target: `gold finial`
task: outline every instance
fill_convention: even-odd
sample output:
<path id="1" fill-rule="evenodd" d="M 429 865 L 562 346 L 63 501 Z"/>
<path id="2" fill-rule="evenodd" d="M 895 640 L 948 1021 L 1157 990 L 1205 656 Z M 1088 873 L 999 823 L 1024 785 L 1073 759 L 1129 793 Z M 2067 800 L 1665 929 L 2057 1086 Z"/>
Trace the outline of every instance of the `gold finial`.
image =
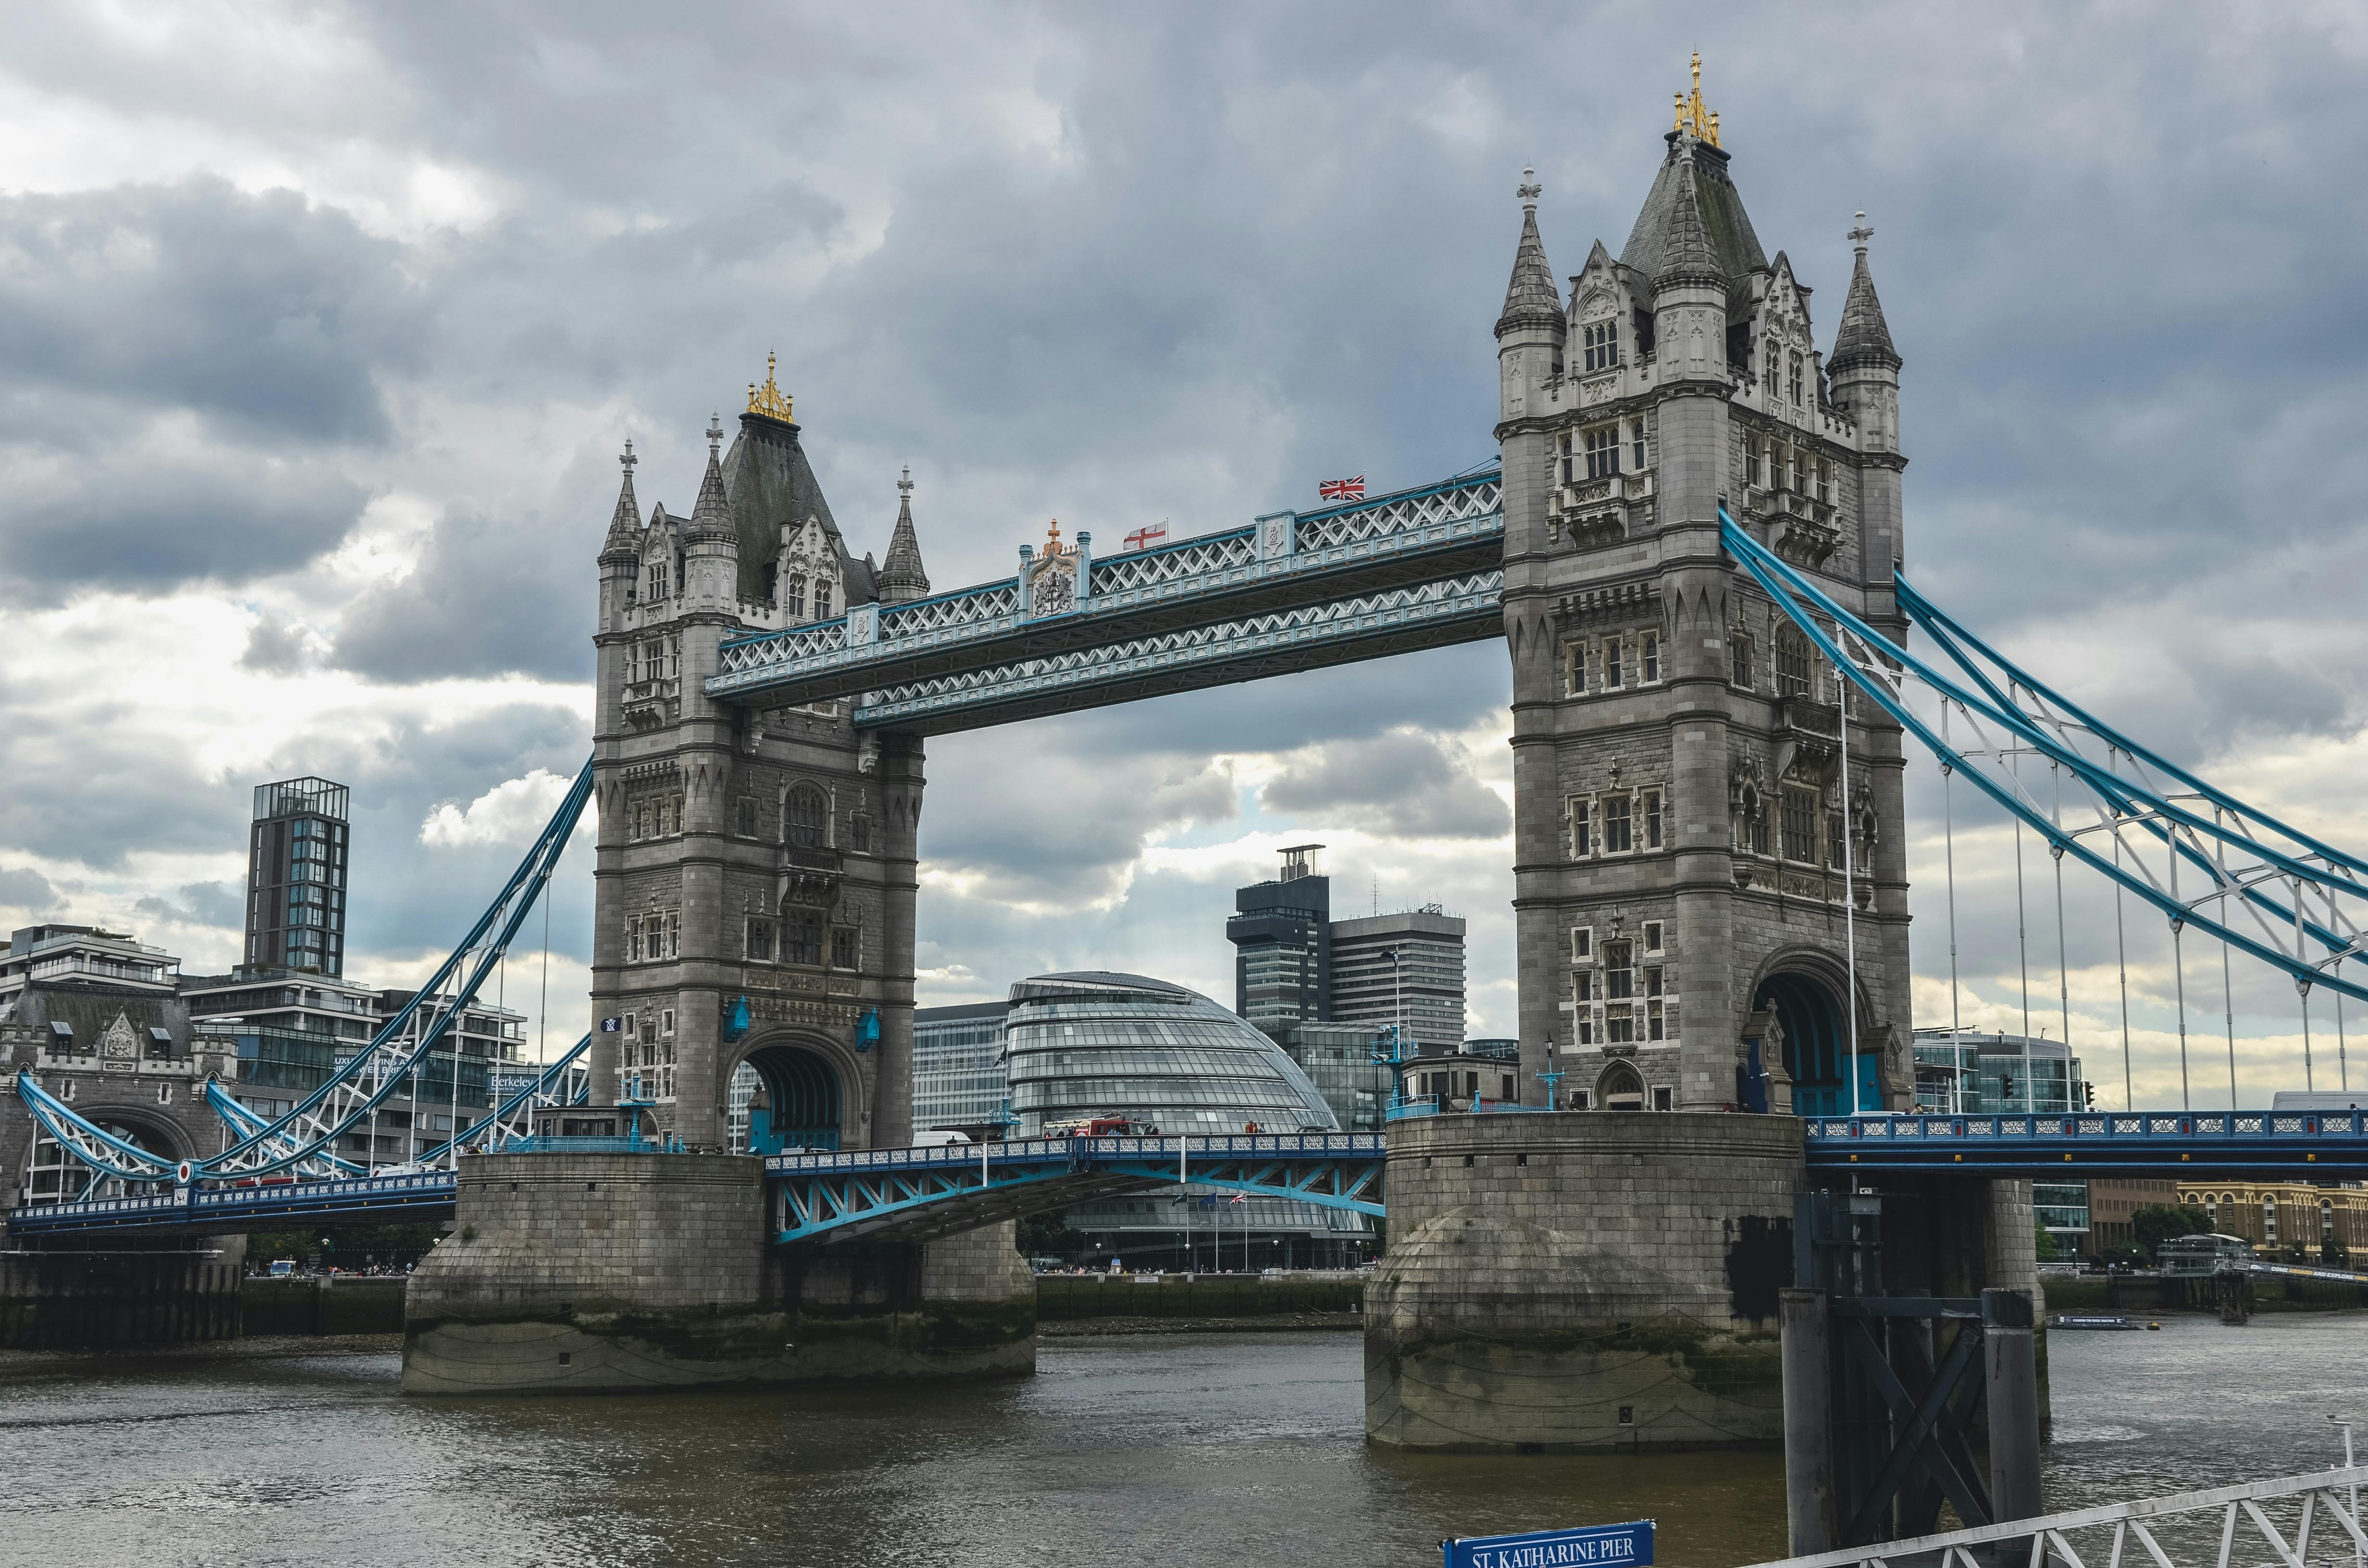
<path id="1" fill-rule="evenodd" d="M 768 375 L 761 388 L 751 382 L 749 390 L 748 411 L 787 423 L 792 423 L 792 399 L 778 387 L 776 381 L 776 358 L 774 353 L 768 351 Z"/>
<path id="2" fill-rule="evenodd" d="M 1718 115 L 1705 108 L 1700 85 L 1701 74 L 1700 53 L 1697 50 L 1691 56 L 1692 92 L 1690 97 L 1682 92 L 1672 96 L 1676 98 L 1676 113 L 1673 131 L 1691 132 L 1697 140 L 1705 141 L 1714 147 L 1720 146 Z"/>
<path id="3" fill-rule="evenodd" d="M 1043 552 L 1047 559 L 1069 553 L 1069 548 L 1061 542 L 1060 528 L 1057 518 L 1053 518 L 1049 525 L 1047 541 Z"/>

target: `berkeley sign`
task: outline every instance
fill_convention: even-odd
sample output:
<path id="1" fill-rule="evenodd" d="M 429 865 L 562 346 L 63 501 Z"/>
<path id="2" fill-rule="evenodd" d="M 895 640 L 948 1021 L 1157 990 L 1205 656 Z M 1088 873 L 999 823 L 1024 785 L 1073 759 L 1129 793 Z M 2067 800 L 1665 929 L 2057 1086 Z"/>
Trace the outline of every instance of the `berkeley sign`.
<path id="1" fill-rule="evenodd" d="M 1655 1523 L 1650 1519 L 1612 1525 L 1483 1538 L 1460 1538 L 1441 1542 L 1444 1568 L 1647 1568 L 1653 1562 Z"/>

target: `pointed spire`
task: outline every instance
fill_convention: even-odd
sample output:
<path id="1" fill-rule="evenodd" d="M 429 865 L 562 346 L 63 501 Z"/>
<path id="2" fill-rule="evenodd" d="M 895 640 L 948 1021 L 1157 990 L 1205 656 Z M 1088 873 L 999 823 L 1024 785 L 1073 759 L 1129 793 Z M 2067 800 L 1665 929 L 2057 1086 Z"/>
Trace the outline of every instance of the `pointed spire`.
<path id="1" fill-rule="evenodd" d="M 1518 192 L 1524 212 L 1522 229 L 1502 313 L 1495 328 L 1499 339 L 1511 331 L 1525 327 L 1545 327 L 1559 335 L 1566 330 L 1559 296 L 1536 223 L 1537 198 L 1543 193 L 1533 168 L 1525 168 Z"/>
<path id="2" fill-rule="evenodd" d="M 687 542 L 705 539 L 734 540 L 735 530 L 724 488 L 720 463 L 720 445 L 723 436 L 719 416 L 711 415 L 711 425 L 706 433 L 710 447 L 709 460 L 690 521 L 682 537 Z"/>
<path id="3" fill-rule="evenodd" d="M 1873 365 L 1897 370 L 1903 364 L 1894 347 L 1867 263 L 1867 243 L 1873 232 L 1865 223 L 1866 213 L 1856 213 L 1857 223 L 1848 235 L 1855 247 L 1855 267 L 1842 312 L 1833 352 L 1827 364 L 1830 371 L 1861 364 Z"/>
<path id="4" fill-rule="evenodd" d="M 1661 254 L 1653 277 L 1656 289 L 1692 284 L 1724 287 L 1726 279 L 1710 240 L 1698 200 L 1691 142 L 1680 137 L 1678 149 L 1679 166 L 1672 192 L 1673 198 Z"/>
<path id="5" fill-rule="evenodd" d="M 914 486 L 907 465 L 896 485 L 900 494 L 899 510 L 884 562 L 878 569 L 876 582 L 878 596 L 882 603 L 902 603 L 923 597 L 929 594 L 930 584 L 924 569 L 911 511 L 911 496 Z"/>
<path id="6" fill-rule="evenodd" d="M 622 483 L 602 552 L 603 560 L 614 555 L 632 556 L 637 554 L 641 518 L 633 485 L 632 470 L 639 460 L 633 452 L 632 440 L 628 437 L 620 460 L 622 470 Z"/>

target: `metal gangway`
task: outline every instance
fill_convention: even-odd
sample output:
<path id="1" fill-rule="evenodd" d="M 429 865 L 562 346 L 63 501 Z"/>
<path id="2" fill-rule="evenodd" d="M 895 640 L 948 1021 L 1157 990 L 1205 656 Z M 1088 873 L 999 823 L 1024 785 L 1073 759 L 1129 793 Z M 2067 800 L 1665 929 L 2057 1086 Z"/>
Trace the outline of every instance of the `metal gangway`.
<path id="1" fill-rule="evenodd" d="M 2351 1467 L 2065 1512 L 1781 1560 L 1753 1568 L 2117 1568 L 2144 1562 L 2157 1568 L 2315 1568 L 2331 1560 L 2325 1549 L 2331 1537 L 2335 1560 L 2368 1561 L 2368 1539 L 2358 1519 L 2358 1487 L 2368 1479 L 2368 1467 Z"/>

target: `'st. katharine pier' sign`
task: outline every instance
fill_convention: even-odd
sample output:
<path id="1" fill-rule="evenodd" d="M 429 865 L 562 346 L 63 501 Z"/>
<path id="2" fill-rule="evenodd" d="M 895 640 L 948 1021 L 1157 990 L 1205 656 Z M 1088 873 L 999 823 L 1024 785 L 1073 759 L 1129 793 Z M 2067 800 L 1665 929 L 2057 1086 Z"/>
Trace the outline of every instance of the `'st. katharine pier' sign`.
<path id="1" fill-rule="evenodd" d="M 1648 1568 L 1654 1560 L 1654 1520 L 1485 1538 L 1461 1538 L 1442 1542 L 1444 1568 Z"/>

